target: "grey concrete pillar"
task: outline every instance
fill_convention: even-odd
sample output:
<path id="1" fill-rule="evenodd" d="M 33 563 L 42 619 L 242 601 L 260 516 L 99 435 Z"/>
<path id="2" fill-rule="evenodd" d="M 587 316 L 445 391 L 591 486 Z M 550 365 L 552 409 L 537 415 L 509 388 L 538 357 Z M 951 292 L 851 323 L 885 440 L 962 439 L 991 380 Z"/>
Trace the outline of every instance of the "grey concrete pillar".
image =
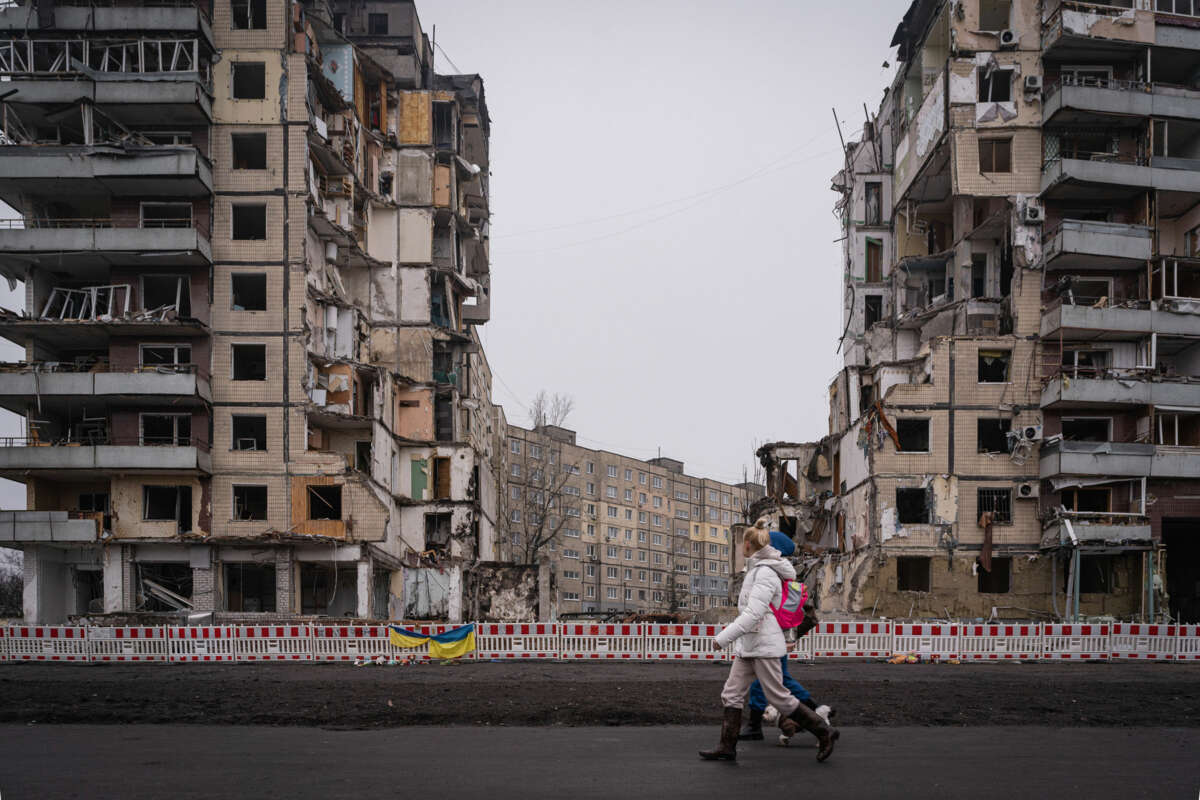
<path id="1" fill-rule="evenodd" d="M 371 619 L 372 579 L 372 564 L 369 557 L 365 557 L 357 563 L 357 594 L 356 617 L 363 619 Z"/>
<path id="2" fill-rule="evenodd" d="M 295 583 L 294 579 L 295 571 L 292 549 L 287 547 L 280 547 L 275 549 L 276 612 L 280 614 L 290 614 L 298 611 L 294 590 Z"/>
<path id="3" fill-rule="evenodd" d="M 103 574 L 103 608 L 105 613 L 114 613 L 122 610 L 125 581 L 125 576 L 123 566 L 123 553 L 124 547 L 120 545 L 110 545 L 102 548 L 101 559 Z"/>

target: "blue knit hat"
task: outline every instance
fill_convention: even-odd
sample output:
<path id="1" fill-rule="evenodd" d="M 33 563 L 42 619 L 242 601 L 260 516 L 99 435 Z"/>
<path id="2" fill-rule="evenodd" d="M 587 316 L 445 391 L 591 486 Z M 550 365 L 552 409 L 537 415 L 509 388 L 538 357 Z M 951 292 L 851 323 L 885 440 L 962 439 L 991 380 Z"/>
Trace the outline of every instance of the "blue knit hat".
<path id="1" fill-rule="evenodd" d="M 779 531 L 770 531 L 770 545 L 780 552 L 782 556 L 789 556 L 793 554 L 795 550 L 795 545 L 791 538 Z"/>

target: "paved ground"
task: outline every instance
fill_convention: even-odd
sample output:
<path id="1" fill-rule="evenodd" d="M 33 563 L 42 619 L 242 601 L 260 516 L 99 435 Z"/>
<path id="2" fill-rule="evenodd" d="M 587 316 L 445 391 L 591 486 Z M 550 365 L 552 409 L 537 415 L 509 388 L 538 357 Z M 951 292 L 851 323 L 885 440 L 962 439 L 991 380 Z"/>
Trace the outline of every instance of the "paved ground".
<path id="1" fill-rule="evenodd" d="M 720 798 L 806 796 L 817 798 L 970 798 L 976 800 L 1027 798 L 1118 798 L 1195 799 L 1200 788 L 1200 729 L 1067 729 L 1042 727 L 845 729 L 833 759 L 819 765 L 810 746 L 782 749 L 762 742 L 741 748 L 737 764 L 699 762 L 694 750 L 711 742 L 711 727 L 565 728 L 493 728 L 425 727 L 364 731 L 212 726 L 30 726 L 0 725 L 0 795 L 6 800 L 75 798 L 132 800 L 231 797 L 278 798 L 484 797 L 491 798 Z"/>
<path id="2" fill-rule="evenodd" d="M 710 664 L 573 663 L 465 663 L 453 666 L 355 667 L 347 664 L 81 665 L 20 664 L 0 666 L 0 723 L 98 723 L 223 724 L 379 728 L 412 725 L 626 725 L 711 724 L 719 720 L 718 694 L 728 668 Z M 842 725 L 995 726 L 999 725 L 1200 727 L 1200 664 L 1094 664 L 902 665 L 827 662 L 793 667 L 794 674 L 821 701 L 835 704 Z"/>

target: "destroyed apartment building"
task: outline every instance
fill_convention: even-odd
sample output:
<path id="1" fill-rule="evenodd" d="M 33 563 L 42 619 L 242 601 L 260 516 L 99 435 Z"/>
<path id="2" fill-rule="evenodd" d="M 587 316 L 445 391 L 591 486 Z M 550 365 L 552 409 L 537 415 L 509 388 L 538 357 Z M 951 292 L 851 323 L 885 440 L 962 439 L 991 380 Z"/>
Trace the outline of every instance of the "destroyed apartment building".
<path id="1" fill-rule="evenodd" d="M 1095 615 L 1200 621 L 1200 81 L 1200 7 L 1138 0 L 1101 4 L 1024 0 L 915 0 L 894 33 L 899 72 L 833 181 L 844 234 L 843 368 L 829 387 L 829 434 L 818 443 L 768 445 L 759 451 L 768 473 L 768 507 L 805 547 L 821 608 L 872 617 L 1074 617 Z"/>
<path id="2" fill-rule="evenodd" d="M 25 483 L 28 510 L 0 512 L 0 545 L 24 550 L 25 620 L 54 623 L 76 614 L 148 612 L 460 618 L 464 564 L 496 558 L 496 453 L 504 433 L 476 328 L 489 319 L 488 115 L 479 75 L 439 75 L 413 3 L 397 0 L 357 3 L 281 0 L 80 3 L 29 0 L 0 9 L 0 198 L 21 215 L 0 227 L 0 273 L 25 285 L 25 310 L 0 314 L 0 334 L 25 349 L 23 362 L 0 366 L 0 404 L 20 416 L 24 433 L 0 446 L 0 476 Z"/>

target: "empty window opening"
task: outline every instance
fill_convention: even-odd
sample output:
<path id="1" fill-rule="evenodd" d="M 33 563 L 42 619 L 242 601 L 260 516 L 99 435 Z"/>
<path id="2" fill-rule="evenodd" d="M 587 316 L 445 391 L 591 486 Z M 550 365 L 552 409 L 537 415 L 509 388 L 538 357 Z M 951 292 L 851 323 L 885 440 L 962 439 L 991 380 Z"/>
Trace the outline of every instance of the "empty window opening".
<path id="1" fill-rule="evenodd" d="M 267 166 L 267 138 L 266 133 L 255 133 L 231 134 L 232 146 L 233 166 L 234 170 L 265 170 Z"/>
<path id="2" fill-rule="evenodd" d="M 449 398 L 445 397 L 436 397 L 435 402 L 434 414 L 435 428 L 435 437 L 437 441 L 454 441 L 453 406 Z"/>
<path id="3" fill-rule="evenodd" d="M 189 608 L 193 591 L 192 569 L 188 563 L 154 563 L 138 562 L 136 566 L 138 581 L 136 588 L 137 611 L 156 612 L 169 612 Z"/>
<path id="4" fill-rule="evenodd" d="M 165 345 L 140 345 L 140 352 L 141 367 L 178 366 L 191 365 L 191 345 L 175 345 L 167 344 Z"/>
<path id="5" fill-rule="evenodd" d="M 141 445 L 148 445 L 189 446 L 191 439 L 191 416 L 187 414 L 141 414 Z"/>
<path id="6" fill-rule="evenodd" d="M 927 524 L 929 520 L 929 512 L 927 500 L 927 490 L 923 488 L 896 488 L 897 515 L 899 524 Z"/>
<path id="7" fill-rule="evenodd" d="M 231 344 L 232 354 L 232 380 L 239 381 L 266 381 L 266 345 L 262 344 Z"/>
<path id="8" fill-rule="evenodd" d="M 369 475 L 372 471 L 372 448 L 371 441 L 359 441 L 355 443 L 355 459 L 356 469 Z"/>
<path id="9" fill-rule="evenodd" d="M 1009 381 L 1009 365 L 1011 357 L 1011 351 L 989 350 L 979 350 L 978 355 L 978 383 L 1005 383 Z"/>
<path id="10" fill-rule="evenodd" d="M 190 298 L 190 285 L 187 276 L 167 275 L 142 275 L 142 309 L 148 311 L 173 308 L 180 317 L 191 317 Z"/>
<path id="11" fill-rule="evenodd" d="M 308 508 L 310 520 L 340 520 L 342 516 L 342 487 L 337 485 L 309 485 L 308 490 Z"/>
<path id="12" fill-rule="evenodd" d="M 992 512 L 992 523 L 1007 524 L 1012 522 L 1011 509 L 1012 490 L 1008 488 L 978 488 L 977 493 L 977 513 L 981 515 L 986 512 Z"/>
<path id="13" fill-rule="evenodd" d="M 1097 442 L 1106 442 L 1111 440 L 1111 419 L 1106 417 L 1063 417 L 1062 422 L 1062 435 L 1065 440 L 1072 441 Z"/>
<path id="14" fill-rule="evenodd" d="M 188 203 L 142 203 L 140 207 L 141 219 L 141 227 L 146 228 L 192 228 L 192 205 Z"/>
<path id="15" fill-rule="evenodd" d="M 231 208 L 231 236 L 233 240 L 263 240 L 267 239 L 266 204 L 233 204 Z"/>
<path id="16" fill-rule="evenodd" d="M 881 219 L 882 195 L 880 182 L 865 182 L 865 224 L 869 226 L 877 226 L 881 224 Z"/>
<path id="17" fill-rule="evenodd" d="M 231 0 L 232 27 L 236 30 L 266 30 L 266 0 Z"/>
<path id="18" fill-rule="evenodd" d="M 1111 494 L 1109 489 L 1101 488 L 1085 488 L 1083 489 L 1064 489 L 1060 495 L 1060 503 L 1067 511 L 1078 512 L 1111 512 Z"/>
<path id="19" fill-rule="evenodd" d="M 986 31 L 1002 31 L 1010 28 L 1011 0 L 980 0 L 979 9 L 979 30 Z"/>
<path id="20" fill-rule="evenodd" d="M 1094 377 L 1103 373 L 1109 366 L 1112 352 L 1105 350 L 1086 350 L 1064 349 L 1062 353 L 1061 363 L 1064 373 L 1072 377 Z"/>
<path id="21" fill-rule="evenodd" d="M 452 515 L 448 513 L 427 513 L 425 517 L 425 539 L 427 546 L 446 546 L 449 542 L 451 534 Z"/>
<path id="22" fill-rule="evenodd" d="M 1011 101 L 1011 87 L 1013 72 L 1009 70 L 989 68 L 979 68 L 978 73 L 978 101 L 982 103 L 991 102 L 1006 102 Z"/>
<path id="23" fill-rule="evenodd" d="M 915 591 L 926 592 L 930 591 L 930 583 L 931 559 L 927 557 L 898 557 L 896 561 L 897 573 L 897 591 Z"/>
<path id="24" fill-rule="evenodd" d="M 258 415 L 232 415 L 232 450 L 249 451 L 267 451 L 267 425 L 266 416 Z"/>
<path id="25" fill-rule="evenodd" d="M 900 445 L 900 450 L 904 452 L 928 452 L 930 448 L 930 419 L 905 419 L 896 419 L 896 429 Z"/>
<path id="26" fill-rule="evenodd" d="M 311 563 L 300 563 L 301 600 L 301 614 L 318 614 L 339 617 L 356 616 L 357 602 L 357 585 L 356 568 L 352 566 L 339 568 L 329 564 Z"/>
<path id="27" fill-rule="evenodd" d="M 256 520 L 266 520 L 268 504 L 268 487 L 255 485 L 249 486 L 236 484 L 233 488 L 233 519 L 237 521 Z"/>
<path id="28" fill-rule="evenodd" d="M 192 144 L 192 136 L 190 132 L 139 131 L 139 135 L 156 145 L 179 146 L 186 146 Z"/>
<path id="29" fill-rule="evenodd" d="M 265 311 L 267 306 L 267 276 L 263 273 L 233 273 L 231 277 L 232 311 Z"/>
<path id="30" fill-rule="evenodd" d="M 191 531 L 191 508 L 192 490 L 190 486 L 143 486 L 143 521 L 176 521 L 179 532 Z"/>
<path id="31" fill-rule="evenodd" d="M 224 563 L 226 609 L 232 612 L 255 613 L 276 612 L 276 573 L 274 565 L 236 562 Z"/>
<path id="32" fill-rule="evenodd" d="M 388 35 L 388 13 L 370 13 L 368 16 L 368 35 Z"/>
<path id="33" fill-rule="evenodd" d="M 972 254 L 971 275 L 971 298 L 982 298 L 987 296 L 987 255 L 980 253 Z"/>
<path id="34" fill-rule="evenodd" d="M 883 249 L 882 242 L 878 240 L 868 238 L 865 243 L 866 263 L 866 281 L 869 283 L 877 283 L 882 282 L 882 257 Z"/>
<path id="35" fill-rule="evenodd" d="M 1000 292 L 1001 296 L 1007 296 L 1011 294 L 1011 288 L 1014 275 L 1014 270 L 1011 247 L 1006 245 L 1000 249 Z"/>
<path id="36" fill-rule="evenodd" d="M 864 384 L 860 387 L 859 410 L 860 415 L 864 413 L 875 403 L 874 394 L 875 388 L 873 384 Z"/>
<path id="37" fill-rule="evenodd" d="M 1105 555 L 1096 555 L 1094 556 L 1081 556 L 1079 562 L 1079 590 L 1081 594 L 1106 593 L 1112 591 L 1114 585 L 1113 576 L 1114 557 Z M 1065 572 L 1069 575 L 1069 567 Z"/>
<path id="38" fill-rule="evenodd" d="M 1012 423 L 1011 419 L 1001 418 L 979 418 L 977 422 L 977 452 L 984 453 L 1004 453 L 1011 452 L 1012 446 L 1012 441 L 1008 435 L 1011 430 Z"/>
<path id="39" fill-rule="evenodd" d="M 433 129 L 435 145 L 440 149 L 454 149 L 455 143 L 455 132 L 453 106 L 449 103 L 438 102 L 433 104 Z"/>
<path id="40" fill-rule="evenodd" d="M 93 569 L 83 566 L 76 566 L 71 569 L 71 578 L 75 595 L 74 614 L 103 613 L 103 571 L 99 569 Z"/>
<path id="41" fill-rule="evenodd" d="M 235 62 L 231 65 L 232 75 L 232 99 L 257 100 L 265 99 L 265 86 L 266 82 L 265 69 L 265 64 L 261 62 Z"/>
<path id="42" fill-rule="evenodd" d="M 437 457 L 432 460 L 433 468 L 434 499 L 451 499 L 451 459 L 447 457 Z"/>
<path id="43" fill-rule="evenodd" d="M 979 144 L 980 173 L 1011 173 L 1011 139 L 980 139 Z"/>
<path id="44" fill-rule="evenodd" d="M 882 296 L 878 295 L 867 295 L 864 300 L 864 327 L 868 329 L 882 319 Z"/>
<path id="45" fill-rule="evenodd" d="M 991 562 L 991 568 L 990 572 L 983 569 L 981 564 L 977 573 L 977 589 L 979 593 L 995 593 L 1000 594 L 1009 592 L 1011 583 L 1011 558 L 1000 558 L 992 557 Z"/>

